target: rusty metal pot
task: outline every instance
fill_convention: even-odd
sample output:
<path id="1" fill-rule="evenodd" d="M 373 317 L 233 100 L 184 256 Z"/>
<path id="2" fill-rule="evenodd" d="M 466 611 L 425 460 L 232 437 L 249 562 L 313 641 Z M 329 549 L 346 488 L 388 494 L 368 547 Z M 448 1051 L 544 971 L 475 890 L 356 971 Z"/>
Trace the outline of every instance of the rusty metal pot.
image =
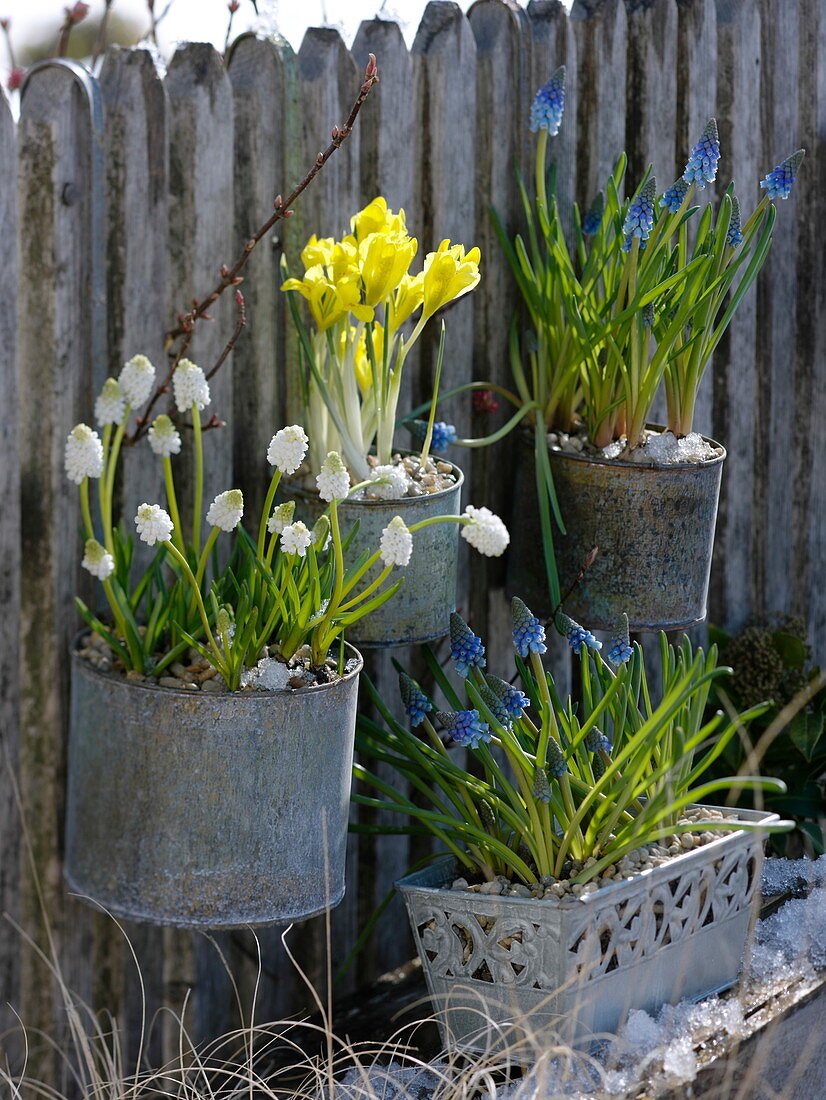
<path id="1" fill-rule="evenodd" d="M 346 636 L 361 648 L 392 647 L 423 643 L 442 637 L 449 632 L 450 613 L 455 610 L 458 556 L 458 524 L 437 524 L 414 534 L 413 553 L 409 565 L 393 573 L 404 578 L 401 588 L 389 601 L 357 622 Z M 408 526 L 435 516 L 460 514 L 463 472 L 454 465 L 456 484 L 437 493 L 394 500 L 347 500 L 338 505 L 343 538 L 359 523 L 351 552 L 353 559 L 367 548 L 371 553 L 378 549 L 382 531 L 397 514 Z M 280 490 L 281 498 L 296 501 L 296 516 L 309 525 L 315 523 L 327 507 L 315 491 L 304 488 L 297 482 L 284 481 Z M 365 575 L 364 584 L 370 583 L 382 571 L 380 562 Z"/>
<path id="2" fill-rule="evenodd" d="M 349 669 L 337 682 L 284 692 L 241 692 L 210 695 L 131 682 L 117 674 L 102 674 L 74 653 L 72 657 L 72 692 L 68 770 L 65 877 L 70 889 L 123 918 L 188 928 L 224 928 L 301 920 L 338 904 L 342 898 L 360 654 L 348 646 Z"/>
<path id="3" fill-rule="evenodd" d="M 565 603 L 565 612 L 589 628 L 610 630 L 625 611 L 633 631 L 681 630 L 705 618 L 717 507 L 725 450 L 709 439 L 723 453 L 706 462 L 663 465 L 621 462 L 553 450 L 549 452 L 553 479 L 567 534 L 554 530 L 554 548 L 562 593 L 573 583 L 592 547 L 599 546 L 599 555 Z M 508 590 L 524 599 L 536 614 L 547 615 L 552 611 L 541 567 L 541 537 L 537 506 L 532 444 L 523 448 L 515 489 L 515 519 L 511 526 L 512 544 L 508 575 Z"/>

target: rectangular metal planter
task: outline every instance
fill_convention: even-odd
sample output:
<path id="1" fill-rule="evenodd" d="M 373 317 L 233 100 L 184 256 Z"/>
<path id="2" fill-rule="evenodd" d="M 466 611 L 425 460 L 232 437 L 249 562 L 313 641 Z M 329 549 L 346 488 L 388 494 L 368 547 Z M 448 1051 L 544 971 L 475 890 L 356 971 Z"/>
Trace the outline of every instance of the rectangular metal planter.
<path id="1" fill-rule="evenodd" d="M 704 997 L 732 986 L 739 976 L 762 859 L 762 834 L 741 831 L 730 833 L 633 878 L 603 888 L 586 898 L 554 901 L 495 896 L 449 889 L 457 868 L 449 858 L 396 883 L 406 902 L 416 944 L 445 1044 L 472 1051 L 498 1053 L 507 1050 L 520 1061 L 532 1060 L 536 1051 L 554 1041 L 580 1046 L 603 1034 L 614 1032 L 632 1008 L 655 1013 L 663 1004 Z M 737 809 L 738 819 L 768 823 L 779 819 L 775 814 Z"/>

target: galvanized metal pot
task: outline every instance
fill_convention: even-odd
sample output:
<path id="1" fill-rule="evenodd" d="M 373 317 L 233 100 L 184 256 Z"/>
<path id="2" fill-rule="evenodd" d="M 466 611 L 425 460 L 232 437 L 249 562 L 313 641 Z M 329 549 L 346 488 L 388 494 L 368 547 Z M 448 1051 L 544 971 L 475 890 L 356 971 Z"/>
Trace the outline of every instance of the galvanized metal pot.
<path id="1" fill-rule="evenodd" d="M 67 802 L 65 875 L 69 888 L 123 918 L 188 928 L 222 928 L 301 920 L 340 903 L 344 893 L 344 869 L 360 655 L 349 647 L 354 666 L 338 682 L 291 691 L 208 694 L 148 686 L 98 671 L 73 654 Z"/>
<path id="2" fill-rule="evenodd" d="M 361 648 L 402 646 L 423 643 L 442 637 L 448 632 L 450 615 L 455 609 L 458 555 L 458 526 L 453 524 L 438 524 L 415 533 L 411 560 L 407 567 L 393 572 L 404 579 L 401 588 L 389 601 L 357 622 L 346 636 Z M 456 484 L 438 493 L 394 500 L 343 501 L 338 508 L 343 537 L 359 523 L 352 550 L 354 558 L 366 548 L 372 553 L 378 549 L 382 531 L 397 514 L 408 526 L 435 516 L 460 514 L 463 472 L 455 465 Z M 296 500 L 296 515 L 309 525 L 315 522 L 327 508 L 316 492 L 305 489 L 295 482 L 282 482 L 281 491 L 283 498 Z M 382 567 L 380 562 L 364 576 L 365 585 L 379 575 Z"/>
<path id="3" fill-rule="evenodd" d="M 554 530 L 554 543 L 561 590 L 564 594 L 577 576 L 592 547 L 599 546 L 599 555 L 564 604 L 568 614 L 588 627 L 610 630 L 625 611 L 633 631 L 679 630 L 705 618 L 719 491 L 725 450 L 721 455 L 707 462 L 664 465 L 619 462 L 552 450 L 550 456 L 552 475 L 567 534 Z M 541 537 L 531 452 L 525 448 L 518 469 L 515 509 L 507 586 L 513 594 L 520 596 L 537 615 L 552 611 L 541 565 Z"/>
<path id="4" fill-rule="evenodd" d="M 451 858 L 396 883 L 404 898 L 444 1043 L 480 1053 L 510 1051 L 523 1061 L 551 1042 L 581 1045 L 604 1033 L 613 1033 L 632 1008 L 654 1013 L 665 1004 L 702 997 L 727 988 L 737 980 L 753 913 L 752 903 L 759 880 L 763 845 L 760 833 L 741 831 L 723 836 L 640 875 L 601 889 L 584 899 L 550 901 L 486 895 L 446 889 L 457 874 Z M 744 821 L 777 821 L 777 815 L 738 808 L 737 816 Z"/>

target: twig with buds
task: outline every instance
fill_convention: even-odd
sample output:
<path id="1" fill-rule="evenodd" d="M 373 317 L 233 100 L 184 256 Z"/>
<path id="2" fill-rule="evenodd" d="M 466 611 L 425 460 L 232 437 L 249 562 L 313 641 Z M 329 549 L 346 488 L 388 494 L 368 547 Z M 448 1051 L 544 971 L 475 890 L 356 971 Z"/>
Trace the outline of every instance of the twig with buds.
<path id="1" fill-rule="evenodd" d="M 73 27 L 83 21 L 89 13 L 89 5 L 81 0 L 77 0 L 73 6 L 64 9 L 64 21 L 60 29 L 55 53 L 56 57 L 66 57 L 70 35 Z"/>

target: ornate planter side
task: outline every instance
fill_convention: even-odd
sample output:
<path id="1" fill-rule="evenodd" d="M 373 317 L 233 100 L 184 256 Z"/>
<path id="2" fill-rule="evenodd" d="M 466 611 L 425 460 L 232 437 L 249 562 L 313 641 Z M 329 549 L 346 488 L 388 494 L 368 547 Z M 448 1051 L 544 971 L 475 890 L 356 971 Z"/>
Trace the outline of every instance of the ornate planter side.
<path id="1" fill-rule="evenodd" d="M 444 1043 L 479 1052 L 500 1052 L 517 1047 L 516 1057 L 528 1059 L 544 1042 L 586 1043 L 601 1033 L 613 1033 L 631 1009 L 655 1011 L 664 1004 L 699 998 L 732 986 L 738 978 L 752 914 L 752 902 L 762 863 L 761 834 L 742 831 L 722 837 L 635 878 L 602 889 L 583 900 L 553 902 L 457 892 L 446 888 L 455 874 L 455 862 L 447 859 L 396 883 L 404 898 Z M 738 809 L 741 820 L 773 822 L 778 815 Z"/>
<path id="2" fill-rule="evenodd" d="M 562 593 L 574 581 L 592 547 L 599 546 L 598 557 L 564 605 L 567 613 L 588 627 L 610 630 L 624 611 L 628 614 L 632 631 L 679 630 L 704 619 L 722 468 L 725 455 L 703 463 L 660 466 L 618 462 L 555 451 L 549 452 L 557 497 L 567 533 L 554 532 L 556 557 Z M 536 568 L 536 547 L 541 541 L 532 456 L 518 465 L 525 468 L 516 486 L 516 504 L 526 521 L 516 527 L 507 584 L 513 593 L 521 596 L 538 615 L 551 612 L 541 573 Z"/>
<path id="3" fill-rule="evenodd" d="M 218 695 L 156 688 L 100 673 L 74 654 L 72 661 L 72 693 L 68 771 L 65 878 L 70 889 L 126 919 L 190 928 L 223 928 L 300 920 L 338 904 L 344 895 L 344 867 L 360 656 L 351 649 L 358 664 L 337 683 L 286 692 L 255 692 Z"/>
<path id="4" fill-rule="evenodd" d="M 360 648 L 388 647 L 418 644 L 440 638 L 448 632 L 450 613 L 455 610 L 458 555 L 458 530 L 455 524 L 437 524 L 414 534 L 413 553 L 408 567 L 395 571 L 404 578 L 401 588 L 388 602 L 356 623 L 347 635 Z M 459 514 L 461 510 L 461 489 L 464 479 L 461 469 L 453 466 L 458 478 L 456 484 L 438 493 L 400 500 L 346 501 L 338 509 L 344 537 L 358 521 L 359 527 L 355 540 L 354 557 L 366 547 L 372 552 L 378 549 L 382 530 L 398 514 L 408 526 L 433 516 Z M 315 492 L 303 489 L 294 483 L 282 482 L 281 497 L 296 500 L 296 515 L 309 525 L 318 519 L 326 507 Z M 380 562 L 365 575 L 365 584 L 378 576 L 382 568 Z"/>

